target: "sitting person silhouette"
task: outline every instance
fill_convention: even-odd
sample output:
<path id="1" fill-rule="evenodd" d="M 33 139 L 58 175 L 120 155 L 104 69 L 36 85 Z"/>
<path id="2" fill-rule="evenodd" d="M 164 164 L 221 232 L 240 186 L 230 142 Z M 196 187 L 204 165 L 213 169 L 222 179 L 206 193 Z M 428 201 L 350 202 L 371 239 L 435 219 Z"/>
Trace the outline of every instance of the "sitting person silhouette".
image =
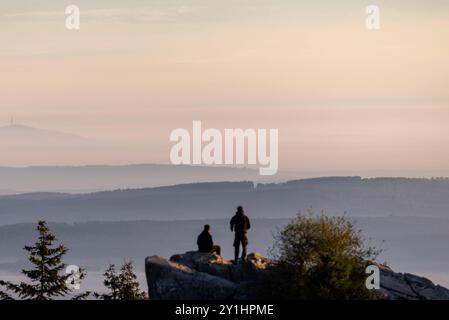
<path id="1" fill-rule="evenodd" d="M 221 250 L 220 246 L 216 245 L 213 244 L 213 240 L 211 235 L 209 231 L 210 231 L 210 226 L 206 224 L 203 230 L 199 235 L 197 239 L 198 250 L 199 252 L 212 253 L 219 255 L 221 254 Z"/>

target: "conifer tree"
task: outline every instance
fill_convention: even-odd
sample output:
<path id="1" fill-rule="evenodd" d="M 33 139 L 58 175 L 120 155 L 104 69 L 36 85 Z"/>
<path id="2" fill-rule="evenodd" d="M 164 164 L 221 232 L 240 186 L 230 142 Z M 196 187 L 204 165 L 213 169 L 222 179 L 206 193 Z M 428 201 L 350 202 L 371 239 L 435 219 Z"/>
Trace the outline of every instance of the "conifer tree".
<path id="1" fill-rule="evenodd" d="M 109 293 L 102 294 L 96 293 L 94 294 L 97 298 L 105 300 L 140 300 L 147 299 L 147 294 L 140 290 L 138 281 L 133 269 L 132 261 L 125 262 L 121 268 L 119 274 L 116 270 L 114 264 L 110 264 L 103 275 L 105 276 L 104 282 L 104 286 L 109 289 Z"/>
<path id="2" fill-rule="evenodd" d="M 11 292 L 20 299 L 29 300 L 51 300 L 57 297 L 63 297 L 71 293 L 74 290 L 68 285 L 67 281 L 71 276 L 71 274 L 61 274 L 67 265 L 62 262 L 63 256 L 67 253 L 68 249 L 62 245 L 54 246 L 53 243 L 57 238 L 51 233 L 45 221 L 39 221 L 37 228 L 39 235 L 37 242 L 32 246 L 25 246 L 23 249 L 29 252 L 29 260 L 35 267 L 29 270 L 22 270 L 22 273 L 29 278 L 31 283 L 22 282 L 18 285 L 8 281 L 0 281 L 0 286 L 4 286 L 9 292 Z M 15 299 L 9 294 L 0 290 L 0 299 L 5 300 Z M 85 292 L 75 297 L 75 299 L 82 299 L 88 296 L 90 292 Z M 80 279 L 84 278 L 86 274 L 84 270 L 80 270 Z"/>

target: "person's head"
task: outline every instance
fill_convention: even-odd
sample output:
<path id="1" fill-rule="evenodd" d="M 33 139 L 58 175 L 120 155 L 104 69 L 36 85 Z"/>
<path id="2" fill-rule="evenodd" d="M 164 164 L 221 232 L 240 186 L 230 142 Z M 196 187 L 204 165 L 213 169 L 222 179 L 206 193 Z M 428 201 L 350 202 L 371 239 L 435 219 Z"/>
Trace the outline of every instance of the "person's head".
<path id="1" fill-rule="evenodd" d="M 244 210 L 242 206 L 238 206 L 237 208 L 237 212 L 235 212 L 239 215 L 243 215 L 244 214 Z"/>
<path id="2" fill-rule="evenodd" d="M 206 224 L 205 226 L 204 224 L 204 231 L 208 232 L 210 229 L 210 225 Z"/>

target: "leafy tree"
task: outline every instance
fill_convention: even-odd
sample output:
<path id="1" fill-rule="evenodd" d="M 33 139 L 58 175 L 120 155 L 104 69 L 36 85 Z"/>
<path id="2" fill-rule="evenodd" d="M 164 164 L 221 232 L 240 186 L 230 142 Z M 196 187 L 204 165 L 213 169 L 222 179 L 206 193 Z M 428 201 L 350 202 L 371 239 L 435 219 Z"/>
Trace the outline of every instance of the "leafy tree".
<path id="1" fill-rule="evenodd" d="M 296 299 L 349 299 L 353 300 L 376 299 L 375 293 L 365 287 L 366 275 L 364 271 L 367 261 L 374 260 L 380 251 L 371 247 L 365 248 L 364 241 L 361 233 L 346 216 L 332 217 L 310 213 L 307 215 L 298 214 L 294 219 L 275 235 L 275 243 L 272 249 L 272 255 L 276 265 L 266 280 L 257 289 L 257 296 L 261 298 Z"/>
<path id="2" fill-rule="evenodd" d="M 64 245 L 53 246 L 53 243 L 57 238 L 52 234 L 47 226 L 45 221 L 39 221 L 37 228 L 39 235 L 37 242 L 32 246 L 25 246 L 23 249 L 29 252 L 29 260 L 35 267 L 29 270 L 22 270 L 22 273 L 30 279 L 31 283 L 22 282 L 17 284 L 7 281 L 0 280 L 0 285 L 5 287 L 7 291 L 14 293 L 18 298 L 26 300 L 51 300 L 56 297 L 63 297 L 73 292 L 73 289 L 66 283 L 72 274 L 66 274 L 60 275 L 67 265 L 62 262 L 63 256 L 67 253 L 68 249 Z M 5 300 L 10 300 L 15 299 L 9 294 L 0 290 L 0 299 Z M 82 299 L 88 296 L 90 292 L 84 292 L 73 299 Z M 80 270 L 80 279 L 84 278 L 86 274 L 84 270 Z"/>
<path id="3" fill-rule="evenodd" d="M 109 289 L 109 293 L 102 294 L 94 293 L 94 297 L 105 300 L 139 300 L 148 299 L 147 295 L 144 291 L 140 291 L 139 284 L 136 276 L 134 272 L 133 267 L 132 260 L 124 263 L 120 270 L 120 273 L 117 272 L 114 264 L 110 264 L 103 275 L 105 276 L 104 282 L 104 286 Z"/>

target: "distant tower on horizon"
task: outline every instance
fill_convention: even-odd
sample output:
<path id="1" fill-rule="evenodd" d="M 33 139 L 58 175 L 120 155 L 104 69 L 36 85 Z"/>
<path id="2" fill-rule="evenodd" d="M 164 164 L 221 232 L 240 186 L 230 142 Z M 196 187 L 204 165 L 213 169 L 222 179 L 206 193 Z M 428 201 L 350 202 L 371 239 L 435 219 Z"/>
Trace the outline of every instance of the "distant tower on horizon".
<path id="1" fill-rule="evenodd" d="M 10 121 L 10 125 L 13 126 L 14 124 L 14 118 L 15 117 L 11 116 Z"/>

